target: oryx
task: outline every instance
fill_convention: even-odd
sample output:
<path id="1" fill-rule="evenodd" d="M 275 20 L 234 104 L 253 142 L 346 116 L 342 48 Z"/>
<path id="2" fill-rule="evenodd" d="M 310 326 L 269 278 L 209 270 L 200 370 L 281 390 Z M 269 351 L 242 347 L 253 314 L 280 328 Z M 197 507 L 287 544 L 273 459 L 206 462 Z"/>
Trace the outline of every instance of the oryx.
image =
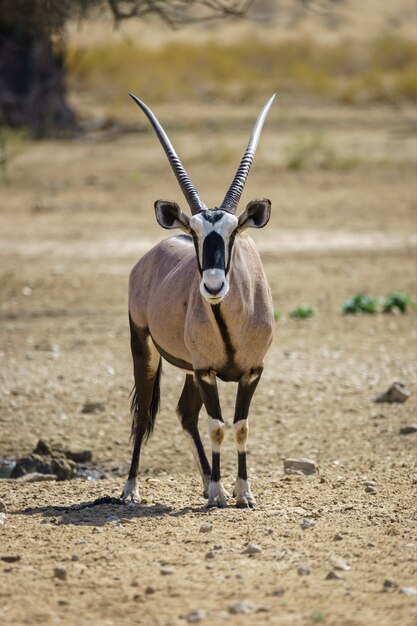
<path id="1" fill-rule="evenodd" d="M 272 341 L 274 328 L 273 307 L 270 289 L 254 242 L 244 231 L 248 228 L 263 228 L 269 220 L 271 203 L 268 199 L 252 200 L 238 217 L 235 213 L 254 157 L 264 122 L 275 96 L 268 101 L 258 117 L 245 152 L 232 183 L 220 207 L 208 209 L 197 192 L 160 123 L 148 107 L 136 97 L 130 94 L 152 124 L 191 210 L 191 217 L 183 212 L 175 202 L 159 199 L 155 204 L 156 219 L 164 229 L 179 229 L 186 233 L 163 240 L 144 255 L 131 271 L 129 286 L 129 314 L 134 375 L 134 386 L 132 404 L 132 432 L 134 443 L 131 467 L 121 498 L 139 500 L 138 471 L 141 444 L 152 432 L 159 405 L 159 385 L 162 357 L 186 373 L 184 386 L 176 411 L 190 439 L 203 481 L 208 506 L 224 507 L 227 503 L 220 472 L 220 451 L 225 426 L 219 400 L 216 379 L 238 382 L 234 427 L 238 456 L 238 474 L 234 493 L 238 507 L 254 507 L 256 503 L 248 482 L 246 463 L 246 444 L 248 432 L 248 413 L 252 397 L 262 374 L 264 357 Z M 203 402 L 209 417 L 209 429 L 212 451 L 212 466 L 208 462 L 198 429 L 198 416 Z"/>

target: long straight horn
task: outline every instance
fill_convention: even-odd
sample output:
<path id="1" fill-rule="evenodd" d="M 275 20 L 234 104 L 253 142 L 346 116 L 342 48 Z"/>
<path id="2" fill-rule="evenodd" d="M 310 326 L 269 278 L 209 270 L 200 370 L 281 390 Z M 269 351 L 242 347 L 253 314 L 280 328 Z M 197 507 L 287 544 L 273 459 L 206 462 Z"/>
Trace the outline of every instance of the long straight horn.
<path id="1" fill-rule="evenodd" d="M 256 151 L 261 133 L 265 120 L 275 98 L 275 93 L 264 106 L 255 124 L 247 147 L 233 181 L 222 203 L 220 208 L 230 212 L 235 213 L 246 182 L 247 177 Z"/>
<path id="2" fill-rule="evenodd" d="M 183 193 L 189 205 L 192 215 L 207 208 L 200 198 L 199 194 L 190 179 L 171 143 L 167 135 L 158 120 L 149 108 L 133 94 L 129 93 L 130 96 L 142 110 L 150 121 L 163 148 L 166 154 Z"/>

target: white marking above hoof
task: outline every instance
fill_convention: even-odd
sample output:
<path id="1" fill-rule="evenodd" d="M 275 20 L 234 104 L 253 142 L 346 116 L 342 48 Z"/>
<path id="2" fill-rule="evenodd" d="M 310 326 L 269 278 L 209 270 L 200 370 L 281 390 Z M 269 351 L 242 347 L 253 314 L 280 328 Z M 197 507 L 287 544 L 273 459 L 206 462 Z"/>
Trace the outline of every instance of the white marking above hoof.
<path id="1" fill-rule="evenodd" d="M 225 508 L 228 506 L 227 501 L 228 494 L 225 491 L 220 480 L 216 482 L 211 481 L 209 485 L 209 489 L 208 500 L 206 508 L 211 508 L 215 507 L 220 508 Z"/>
<path id="2" fill-rule="evenodd" d="M 128 479 L 124 487 L 121 497 L 122 500 L 126 500 L 130 497 L 131 501 L 139 503 L 140 502 L 139 487 L 138 478 L 132 478 Z"/>
<path id="3" fill-rule="evenodd" d="M 236 499 L 236 508 L 256 508 L 256 501 L 251 491 L 250 485 L 248 480 L 237 478 L 235 487 L 234 492 Z"/>

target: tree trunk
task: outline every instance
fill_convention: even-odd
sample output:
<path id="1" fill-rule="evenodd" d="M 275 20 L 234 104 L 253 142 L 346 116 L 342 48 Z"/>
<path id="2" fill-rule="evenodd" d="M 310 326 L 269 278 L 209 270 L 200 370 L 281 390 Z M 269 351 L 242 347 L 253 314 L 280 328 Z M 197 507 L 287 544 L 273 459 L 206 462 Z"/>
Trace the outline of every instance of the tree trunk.
<path id="1" fill-rule="evenodd" d="M 18 26 L 6 25 L 0 21 L 0 123 L 16 128 L 27 126 L 35 137 L 53 137 L 67 135 L 73 133 L 77 127 L 75 114 L 66 100 L 64 77 L 65 70 L 62 52 L 54 49 L 51 42 L 45 35 L 25 32 Z"/>

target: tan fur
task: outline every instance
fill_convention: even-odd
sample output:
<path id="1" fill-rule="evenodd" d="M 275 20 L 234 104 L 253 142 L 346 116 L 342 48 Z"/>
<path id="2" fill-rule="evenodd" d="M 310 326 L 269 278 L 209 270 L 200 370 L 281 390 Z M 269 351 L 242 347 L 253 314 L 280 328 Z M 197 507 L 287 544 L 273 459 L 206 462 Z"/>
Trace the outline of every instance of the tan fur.
<path id="1" fill-rule="evenodd" d="M 201 295 L 199 290 L 200 276 L 198 271 L 195 250 L 191 239 L 182 236 L 169 238 L 159 243 L 138 262 L 131 272 L 129 287 L 129 309 L 133 322 L 140 328 L 148 328 L 151 336 L 158 346 L 174 357 L 191 363 L 194 370 L 207 369 L 221 372 L 226 360 L 225 346 L 210 304 Z M 236 236 L 233 248 L 229 279 L 230 289 L 220 306 L 235 351 L 235 363 L 242 372 L 262 365 L 264 357 L 273 337 L 273 305 L 270 291 L 255 244 L 246 233 Z"/>

